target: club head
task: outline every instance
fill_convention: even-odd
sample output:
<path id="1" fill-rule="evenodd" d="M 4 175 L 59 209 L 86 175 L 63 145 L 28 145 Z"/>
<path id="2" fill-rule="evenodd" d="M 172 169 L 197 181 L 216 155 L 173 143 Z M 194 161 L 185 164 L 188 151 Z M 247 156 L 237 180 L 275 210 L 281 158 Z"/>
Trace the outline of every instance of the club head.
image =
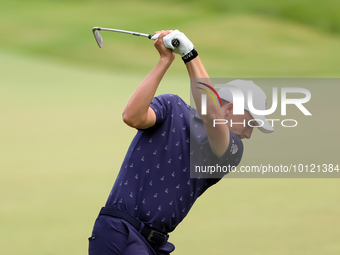
<path id="1" fill-rule="evenodd" d="M 100 28 L 94 27 L 92 30 L 97 43 L 100 48 L 102 48 L 103 44 L 103 39 L 99 33 L 98 30 L 100 30 Z"/>

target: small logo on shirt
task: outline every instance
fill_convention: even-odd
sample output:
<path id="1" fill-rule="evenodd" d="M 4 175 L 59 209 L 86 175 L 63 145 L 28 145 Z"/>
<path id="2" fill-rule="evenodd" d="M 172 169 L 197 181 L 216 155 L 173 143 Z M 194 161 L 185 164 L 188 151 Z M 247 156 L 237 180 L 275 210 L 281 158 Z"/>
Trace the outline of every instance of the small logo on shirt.
<path id="1" fill-rule="evenodd" d="M 237 153 L 238 149 L 238 146 L 236 144 L 232 144 L 231 149 L 231 153 L 233 154 Z"/>

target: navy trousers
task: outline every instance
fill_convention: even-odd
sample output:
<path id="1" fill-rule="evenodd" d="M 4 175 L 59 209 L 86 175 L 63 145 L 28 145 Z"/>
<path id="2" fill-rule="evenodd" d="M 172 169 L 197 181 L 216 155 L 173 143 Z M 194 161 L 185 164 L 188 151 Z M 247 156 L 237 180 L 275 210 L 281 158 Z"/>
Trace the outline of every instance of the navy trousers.
<path id="1" fill-rule="evenodd" d="M 162 246 L 152 246 L 137 230 L 124 220 L 103 215 L 99 215 L 94 225 L 92 235 L 89 239 L 89 255 L 169 255 L 175 248 L 173 244 L 168 242 Z"/>

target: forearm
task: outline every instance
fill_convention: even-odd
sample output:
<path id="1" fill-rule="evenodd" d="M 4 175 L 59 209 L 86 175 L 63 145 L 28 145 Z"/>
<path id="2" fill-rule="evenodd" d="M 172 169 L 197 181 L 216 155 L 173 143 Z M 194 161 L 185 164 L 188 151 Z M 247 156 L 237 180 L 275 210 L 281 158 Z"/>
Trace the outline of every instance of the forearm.
<path id="1" fill-rule="evenodd" d="M 204 67 L 198 55 L 196 58 L 186 63 L 186 67 L 188 71 L 190 78 L 209 78 L 209 76 Z"/>
<path id="2" fill-rule="evenodd" d="M 201 95 L 207 93 L 202 89 L 208 89 L 207 87 L 197 82 L 201 82 L 211 86 L 213 86 L 205 69 L 203 65 L 198 56 L 190 61 L 186 63 L 186 65 L 190 78 L 191 88 L 194 100 L 199 114 L 204 124 L 205 130 L 208 137 L 209 143 L 211 148 L 213 152 L 217 157 L 221 157 L 225 152 L 229 144 L 229 134 L 228 130 L 227 125 L 218 125 L 217 127 L 213 127 L 213 119 L 222 119 L 222 116 L 219 104 L 216 105 L 214 101 L 210 96 L 206 96 L 207 106 L 207 111 L 206 115 L 201 115 L 201 106 L 202 102 Z M 215 101 L 219 101 L 215 97 Z M 199 89 L 196 87 L 203 88 Z"/>
<path id="3" fill-rule="evenodd" d="M 214 100 L 208 96 L 207 99 L 207 115 L 201 115 L 201 95 L 206 93 L 202 90 L 197 88 L 198 87 L 205 89 L 208 88 L 201 84 L 197 82 L 205 83 L 211 86 L 213 86 L 209 80 L 209 76 L 202 63 L 198 55 L 196 58 L 186 63 L 186 67 L 190 78 L 192 94 L 199 114 L 201 118 L 205 123 L 212 119 L 216 119 L 221 117 L 220 114 L 219 106 L 215 104 Z M 214 99 L 217 100 L 217 98 Z"/>
<path id="4" fill-rule="evenodd" d="M 152 70 L 144 79 L 133 93 L 128 102 L 123 113 L 123 118 L 124 122 L 125 122 L 131 126 L 136 126 L 136 124 L 141 123 L 147 118 L 148 110 L 151 102 L 162 79 L 171 64 L 173 60 L 168 58 L 161 58 L 157 64 Z"/>

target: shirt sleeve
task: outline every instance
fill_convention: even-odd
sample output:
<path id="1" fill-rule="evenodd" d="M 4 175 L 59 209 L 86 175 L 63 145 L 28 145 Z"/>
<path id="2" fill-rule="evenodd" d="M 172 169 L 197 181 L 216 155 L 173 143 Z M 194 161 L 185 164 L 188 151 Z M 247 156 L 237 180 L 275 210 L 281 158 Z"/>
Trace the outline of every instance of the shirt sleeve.
<path id="1" fill-rule="evenodd" d="M 215 164 L 228 169 L 228 172 L 217 172 L 213 174 L 211 174 L 207 180 L 208 186 L 207 188 L 215 184 L 222 178 L 237 166 L 238 166 L 241 160 L 243 153 L 243 144 L 240 138 L 234 134 L 230 132 L 230 140 L 229 145 L 226 151 L 221 158 L 215 158 L 214 163 Z"/>
<path id="2" fill-rule="evenodd" d="M 150 106 L 154 111 L 156 115 L 156 122 L 154 126 L 152 127 L 157 127 L 161 125 L 165 120 L 169 114 L 171 115 L 172 110 L 172 106 L 173 98 L 171 97 L 176 97 L 176 96 L 168 94 L 163 94 L 165 95 L 160 95 L 156 97 L 154 97 L 150 105 Z"/>
<path id="3" fill-rule="evenodd" d="M 230 168 L 232 167 L 236 167 L 240 163 L 243 153 L 243 144 L 240 138 L 231 132 L 230 133 L 230 140 L 229 145 L 226 151 L 223 156 L 219 159 L 219 165 L 224 165 L 229 167 L 230 164 Z"/>

